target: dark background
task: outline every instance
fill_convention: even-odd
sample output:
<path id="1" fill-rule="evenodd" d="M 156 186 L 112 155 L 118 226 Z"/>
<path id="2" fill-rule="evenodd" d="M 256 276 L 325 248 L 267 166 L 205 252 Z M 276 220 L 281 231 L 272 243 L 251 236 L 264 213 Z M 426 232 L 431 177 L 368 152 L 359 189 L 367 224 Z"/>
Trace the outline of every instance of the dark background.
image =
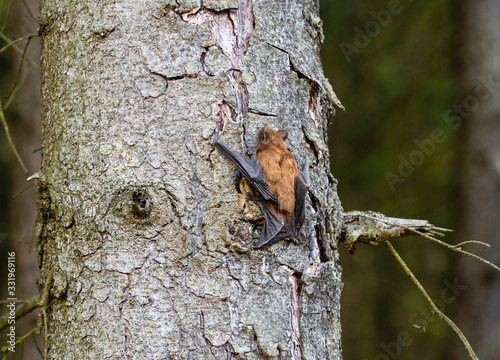
<path id="1" fill-rule="evenodd" d="M 375 210 L 394 217 L 425 219 L 438 226 L 455 230 L 443 240 L 452 243 L 473 239 L 496 245 L 500 226 L 499 189 L 492 184 L 493 191 L 478 195 L 493 203 L 489 222 L 473 220 L 481 204 L 470 204 L 473 179 L 466 180 L 467 171 L 483 160 L 470 148 L 468 138 L 472 127 L 480 128 L 487 120 L 494 130 L 500 119 L 499 113 L 482 111 L 489 106 L 485 101 L 458 125 L 448 115 L 471 94 L 479 76 L 485 77 L 498 68 L 498 47 L 494 43 L 500 38 L 499 5 L 493 2 L 436 0 L 431 2 L 409 1 L 325 1 L 320 1 L 325 38 L 321 53 L 325 72 L 346 110 L 338 110 L 329 132 L 332 174 L 339 180 L 338 191 L 344 210 Z M 465 359 L 469 356 L 454 332 L 435 316 L 431 317 L 424 331 L 413 326 L 416 319 L 423 320 L 429 312 L 429 306 L 385 246 L 359 246 L 354 255 L 341 250 L 344 286 L 341 302 L 344 359 Z M 500 338 L 500 299 L 492 294 L 499 289 L 499 274 L 480 263 L 472 264 L 456 254 L 422 238 L 410 237 L 391 241 L 433 299 L 441 300 L 442 310 L 456 321 L 470 341 L 480 359 L 498 359 Z M 418 164 L 391 186 L 386 177 L 387 171 L 400 176 L 399 164 L 412 159 Z M 488 250 L 476 245 L 466 248 L 499 264 L 498 248 Z M 455 296 L 447 297 L 450 281 L 467 288 Z M 481 181 L 500 184 L 498 175 L 490 170 Z M 429 144 L 423 158 L 415 157 L 421 143 Z M 431 147 L 432 131 L 439 131 L 444 134 Z M 466 275 L 473 266 L 478 269 L 473 278 Z M 489 154 L 494 161 L 500 161 L 500 152 Z M 490 20 L 487 13 L 495 13 L 496 19 Z M 499 132 L 492 142 L 500 142 Z M 488 233 L 478 230 L 489 227 Z M 500 79 L 497 69 L 494 79 Z"/>
<path id="2" fill-rule="evenodd" d="M 452 228 L 453 152 L 457 135 L 442 118 L 445 111 L 453 104 L 455 86 L 453 56 L 454 12 L 451 1 L 416 2 L 402 1 L 395 14 L 388 11 L 387 1 L 357 1 L 344 2 L 321 1 L 321 13 L 324 24 L 325 40 L 322 50 L 322 58 L 325 72 L 346 110 L 339 110 L 329 133 L 333 175 L 339 180 L 338 191 L 345 211 L 354 210 L 372 210 L 381 212 L 388 216 L 428 220 L 437 226 Z M 410 316 L 423 308 L 427 314 L 428 305 L 384 245 L 373 247 L 360 245 L 354 255 L 341 250 L 341 264 L 343 268 L 344 291 L 341 297 L 344 359 L 386 359 L 382 354 L 407 359 L 443 359 L 448 336 L 453 335 L 441 321 L 431 321 L 425 333 L 410 325 Z M 392 241 L 395 247 L 432 296 L 438 294 L 443 286 L 443 280 L 450 277 L 450 265 L 454 255 L 422 238 L 412 237 Z M 400 156 L 409 161 L 409 154 L 418 148 L 415 141 L 430 138 L 434 128 L 442 128 L 448 137 L 445 142 L 436 144 L 436 149 L 402 182 L 388 183 L 384 174 L 388 171 L 399 176 Z M 362 30 L 369 40 L 358 44 L 359 53 L 342 51 L 341 44 L 355 47 L 356 28 Z M 410 346 L 395 345 L 401 332 L 408 333 L 413 341 L 403 341 Z M 378 18 L 385 20 L 378 27 L 369 22 L 377 21 L 372 12 L 379 13 Z M 392 351 L 385 351 L 383 344 Z M 446 241 L 454 241 L 449 235 Z M 402 350 L 398 357 L 398 346 Z"/>

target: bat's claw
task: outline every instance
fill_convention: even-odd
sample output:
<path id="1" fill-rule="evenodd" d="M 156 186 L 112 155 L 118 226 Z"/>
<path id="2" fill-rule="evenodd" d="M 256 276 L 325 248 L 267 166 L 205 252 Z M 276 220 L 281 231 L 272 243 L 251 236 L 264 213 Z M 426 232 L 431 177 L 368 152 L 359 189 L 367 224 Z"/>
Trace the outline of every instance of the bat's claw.
<path id="1" fill-rule="evenodd" d="M 215 130 L 210 140 L 210 144 L 213 146 L 215 146 L 216 142 L 220 139 L 220 135 L 218 131 L 219 130 Z"/>
<path id="2" fill-rule="evenodd" d="M 247 199 L 252 201 L 263 205 L 266 203 L 272 203 L 276 204 L 279 213 L 279 208 L 280 208 L 278 199 L 275 197 L 271 195 L 272 196 L 271 200 L 266 200 L 266 198 L 262 196 L 249 193 L 247 193 L 246 196 Z"/>
<path id="3" fill-rule="evenodd" d="M 260 202 L 265 201 L 265 199 L 261 196 L 256 195 L 251 193 L 248 193 L 244 196 L 246 196 L 246 199 L 257 203 Z"/>

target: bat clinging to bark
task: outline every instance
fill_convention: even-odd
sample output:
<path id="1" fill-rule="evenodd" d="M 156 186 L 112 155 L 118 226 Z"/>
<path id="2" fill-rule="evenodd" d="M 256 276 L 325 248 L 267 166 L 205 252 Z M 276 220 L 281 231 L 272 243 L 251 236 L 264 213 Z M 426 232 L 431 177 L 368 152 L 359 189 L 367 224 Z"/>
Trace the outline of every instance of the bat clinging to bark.
<path id="1" fill-rule="evenodd" d="M 307 180 L 298 170 L 294 157 L 288 150 L 284 141 L 289 133 L 283 130 L 277 131 L 267 128 L 260 130 L 256 150 L 256 159 L 250 160 L 246 159 L 218 138 L 215 141 L 214 145 L 221 153 L 235 165 L 241 174 L 259 194 L 259 196 L 251 196 L 250 199 L 258 204 L 264 216 L 265 220 L 259 241 L 255 246 L 257 248 L 274 243 L 285 238 L 296 239 L 305 217 L 305 201 L 309 186 Z M 308 167 L 306 163 L 306 172 Z"/>

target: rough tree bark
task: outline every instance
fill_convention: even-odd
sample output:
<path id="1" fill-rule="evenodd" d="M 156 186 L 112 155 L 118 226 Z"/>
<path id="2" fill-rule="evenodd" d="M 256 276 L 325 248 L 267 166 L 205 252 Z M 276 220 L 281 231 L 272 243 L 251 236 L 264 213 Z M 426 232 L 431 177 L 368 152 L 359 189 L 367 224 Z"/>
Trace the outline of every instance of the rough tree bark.
<path id="1" fill-rule="evenodd" d="M 342 286 L 337 256 L 342 210 L 336 191 L 336 181 L 330 173 L 326 130 L 335 96 L 322 71 L 318 53 L 322 35 L 317 1 L 186 0 L 100 1 L 41 0 L 40 5 L 40 32 L 42 44 L 42 168 L 38 175 L 39 215 L 37 226 L 41 272 L 40 290 L 50 289 L 50 300 L 45 312 L 47 359 L 341 359 L 339 300 Z M 302 168 L 307 158 L 310 162 L 311 187 L 307 205 L 307 216 L 298 245 L 284 240 L 261 250 L 251 249 L 252 240 L 257 238 L 261 227 L 242 218 L 234 185 L 234 169 L 209 144 L 210 137 L 218 127 L 226 143 L 252 156 L 258 130 L 263 126 L 288 130 L 288 146 Z"/>

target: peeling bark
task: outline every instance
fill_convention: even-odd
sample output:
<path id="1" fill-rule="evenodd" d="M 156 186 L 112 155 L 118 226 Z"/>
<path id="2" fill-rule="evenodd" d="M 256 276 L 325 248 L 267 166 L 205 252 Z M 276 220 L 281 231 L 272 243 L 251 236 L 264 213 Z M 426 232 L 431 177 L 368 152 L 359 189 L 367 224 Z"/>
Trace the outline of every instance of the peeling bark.
<path id="1" fill-rule="evenodd" d="M 334 105 L 319 60 L 320 33 L 317 20 L 318 4 L 307 0 L 297 2 L 234 0 L 223 1 L 172 0 L 81 2 L 41 0 L 43 165 L 37 179 L 39 190 L 37 230 L 42 282 L 54 272 L 48 316 L 47 359 L 341 359 L 339 301 L 342 284 L 338 262 L 338 242 L 342 228 L 342 211 L 330 169 L 326 130 Z M 260 235 L 261 224 L 241 215 L 233 168 L 209 144 L 215 130 L 233 147 L 253 156 L 258 130 L 265 126 L 289 131 L 287 144 L 300 166 L 310 161 L 311 188 L 299 244 L 284 240 L 258 251 L 251 247 Z"/>
<path id="2" fill-rule="evenodd" d="M 296 272 L 292 274 L 291 281 L 292 285 L 291 292 L 291 340 L 293 345 L 292 356 L 293 360 L 302 360 L 302 354 L 300 344 L 300 301 L 302 288 L 301 279 L 301 274 Z"/>

